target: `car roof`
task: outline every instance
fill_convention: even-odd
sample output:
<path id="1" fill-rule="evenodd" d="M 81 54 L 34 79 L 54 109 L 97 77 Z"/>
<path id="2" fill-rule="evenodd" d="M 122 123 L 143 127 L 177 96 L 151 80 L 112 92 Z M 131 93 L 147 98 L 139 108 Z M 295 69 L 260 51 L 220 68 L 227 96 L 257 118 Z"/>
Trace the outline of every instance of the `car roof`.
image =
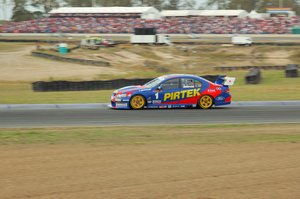
<path id="1" fill-rule="evenodd" d="M 197 75 L 187 74 L 168 74 L 166 75 L 160 76 L 166 79 L 175 78 L 195 78 L 200 79 L 204 81 L 210 82 L 210 81 L 202 77 Z"/>
<path id="2" fill-rule="evenodd" d="M 197 75 L 183 74 L 171 74 L 167 75 L 161 76 L 167 79 L 172 78 L 185 78 L 183 77 L 192 78 L 196 78 L 208 81 L 208 80 L 202 77 Z"/>
<path id="3" fill-rule="evenodd" d="M 183 77 L 199 77 L 199 76 L 188 74 L 167 74 L 169 75 L 164 75 L 164 77 L 171 78 L 176 77 L 180 77 L 178 78 Z"/>

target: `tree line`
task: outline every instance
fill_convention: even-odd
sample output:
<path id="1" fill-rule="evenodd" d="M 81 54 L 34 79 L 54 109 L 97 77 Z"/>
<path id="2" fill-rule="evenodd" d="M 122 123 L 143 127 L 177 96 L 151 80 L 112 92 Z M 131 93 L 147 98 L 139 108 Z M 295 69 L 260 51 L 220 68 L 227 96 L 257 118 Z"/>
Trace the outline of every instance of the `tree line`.
<path id="1" fill-rule="evenodd" d="M 259 12 L 265 12 L 266 8 L 271 7 L 285 7 L 292 8 L 298 15 L 300 12 L 300 0 L 207 0 L 203 5 L 197 5 L 196 0 L 13 0 L 14 4 L 12 20 L 15 21 L 22 21 L 42 17 L 51 10 L 62 6 L 81 7 L 104 6 L 102 7 L 119 6 L 129 7 L 136 6 L 152 6 L 160 10 L 173 10 L 196 9 L 234 9 L 232 10 L 240 9 L 247 10 L 249 13 L 251 10 L 255 10 Z M 32 12 L 28 10 L 28 5 L 43 11 L 36 11 Z"/>
<path id="2" fill-rule="evenodd" d="M 300 0 L 207 0 L 207 6 L 210 7 L 214 7 L 214 6 L 218 9 L 231 9 L 235 10 L 238 9 L 247 10 L 249 13 L 251 10 L 255 10 L 258 12 L 265 12 L 267 7 L 268 8 L 279 8 L 281 7 L 286 8 L 290 8 L 298 14 L 300 13 Z"/>

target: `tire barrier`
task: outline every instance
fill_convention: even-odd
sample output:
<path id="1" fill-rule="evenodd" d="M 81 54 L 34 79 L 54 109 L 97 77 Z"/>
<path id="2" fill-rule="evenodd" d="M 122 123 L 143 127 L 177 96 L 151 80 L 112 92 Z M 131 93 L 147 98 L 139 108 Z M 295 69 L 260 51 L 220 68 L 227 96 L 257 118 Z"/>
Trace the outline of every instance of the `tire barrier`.
<path id="1" fill-rule="evenodd" d="M 77 49 L 82 48 L 80 47 L 82 46 L 79 45 L 69 48 L 69 52 L 70 52 Z"/>
<path id="2" fill-rule="evenodd" d="M 80 91 L 101 90 L 106 90 L 117 89 L 125 86 L 134 85 L 142 85 L 152 80 L 153 78 L 149 79 L 120 79 L 101 81 L 80 81 L 76 82 L 70 81 L 52 81 L 48 82 L 42 81 L 33 82 L 32 85 L 32 90 L 36 92 L 60 91 Z M 204 78 L 214 82 L 219 76 L 220 75 L 209 75 L 205 76 L 201 76 Z"/>
<path id="3" fill-rule="evenodd" d="M 48 82 L 40 81 L 32 83 L 32 87 L 33 91 L 43 92 L 48 91 L 78 91 L 99 90 L 103 90 L 114 89 L 126 86 L 133 85 L 141 85 L 151 80 L 152 79 L 115 79 L 117 80 L 97 81 L 81 81 L 77 82 L 67 81 L 54 81 Z"/>
<path id="4" fill-rule="evenodd" d="M 283 66 L 215 66 L 214 69 L 218 71 L 225 71 L 242 70 L 248 70 L 253 68 L 254 67 L 259 69 L 270 70 L 283 70 L 287 67 L 285 65 Z"/>
<path id="5" fill-rule="evenodd" d="M 58 56 L 59 55 L 54 55 L 42 52 L 33 51 L 31 54 L 34 56 L 36 56 L 51 59 L 51 60 L 67 62 L 76 63 L 87 65 L 102 66 L 110 66 L 110 63 L 108 62 L 101 61 L 89 60 L 73 58 Z"/>
<path id="6" fill-rule="evenodd" d="M 252 68 L 245 77 L 246 84 L 259 84 L 261 80 L 261 73 L 259 68 Z"/>
<path id="7" fill-rule="evenodd" d="M 298 65 L 294 64 L 290 64 L 286 66 L 285 71 L 285 76 L 288 78 L 298 77 Z"/>

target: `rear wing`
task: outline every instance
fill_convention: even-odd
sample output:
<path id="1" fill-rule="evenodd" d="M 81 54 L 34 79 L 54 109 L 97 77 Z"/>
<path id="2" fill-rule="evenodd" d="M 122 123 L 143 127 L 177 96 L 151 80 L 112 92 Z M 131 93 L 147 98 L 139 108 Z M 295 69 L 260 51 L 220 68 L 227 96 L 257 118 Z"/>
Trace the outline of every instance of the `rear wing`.
<path id="1" fill-rule="evenodd" d="M 226 86 L 232 86 L 234 83 L 236 78 L 234 77 L 219 76 L 216 80 L 215 83 L 218 84 Z"/>

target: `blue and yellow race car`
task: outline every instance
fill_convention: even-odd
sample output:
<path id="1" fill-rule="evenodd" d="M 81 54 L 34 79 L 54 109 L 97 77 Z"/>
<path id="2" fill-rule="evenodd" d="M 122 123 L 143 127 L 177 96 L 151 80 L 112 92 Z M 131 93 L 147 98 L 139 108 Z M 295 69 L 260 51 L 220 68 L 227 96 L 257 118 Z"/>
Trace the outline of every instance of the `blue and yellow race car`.
<path id="1" fill-rule="evenodd" d="M 195 75 L 179 74 L 173 74 L 169 75 L 165 75 L 152 80 L 144 85 L 132 86 L 127 86 L 114 91 L 111 97 L 111 108 L 116 109 L 132 109 L 155 108 L 175 108 L 198 107 L 204 109 L 208 109 L 214 106 L 226 105 L 231 103 L 231 95 L 229 91 L 229 86 L 233 84 L 236 78 L 220 76 L 215 83 Z"/>

